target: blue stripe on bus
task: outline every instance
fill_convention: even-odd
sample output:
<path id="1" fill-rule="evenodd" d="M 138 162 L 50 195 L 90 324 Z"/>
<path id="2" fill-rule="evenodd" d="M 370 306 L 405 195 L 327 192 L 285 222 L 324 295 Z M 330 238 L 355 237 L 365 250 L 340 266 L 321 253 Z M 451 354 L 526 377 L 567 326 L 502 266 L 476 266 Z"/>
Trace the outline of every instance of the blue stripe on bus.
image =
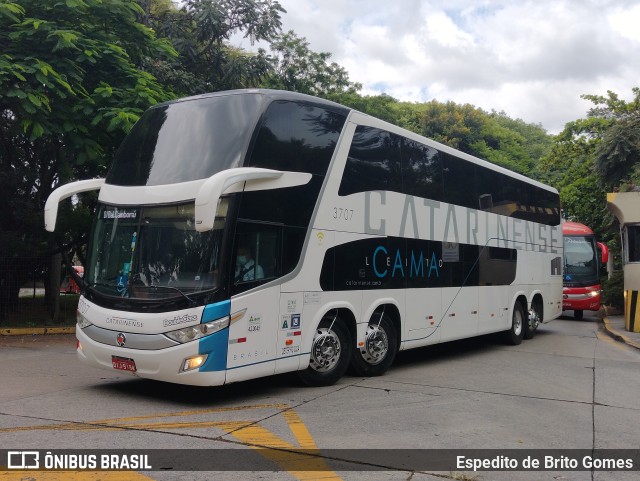
<path id="1" fill-rule="evenodd" d="M 201 323 L 205 323 L 221 318 L 230 314 L 230 300 L 226 300 L 214 304 L 210 304 L 205 306 L 202 317 Z"/>
<path id="2" fill-rule="evenodd" d="M 208 354 L 207 360 L 205 361 L 204 365 L 199 368 L 199 371 L 222 371 L 226 369 L 229 334 L 229 328 L 227 327 L 221 331 L 206 337 L 199 341 L 198 354 Z M 201 323 L 209 322 L 230 315 L 230 300 L 220 302 L 205 306 L 202 317 Z"/>

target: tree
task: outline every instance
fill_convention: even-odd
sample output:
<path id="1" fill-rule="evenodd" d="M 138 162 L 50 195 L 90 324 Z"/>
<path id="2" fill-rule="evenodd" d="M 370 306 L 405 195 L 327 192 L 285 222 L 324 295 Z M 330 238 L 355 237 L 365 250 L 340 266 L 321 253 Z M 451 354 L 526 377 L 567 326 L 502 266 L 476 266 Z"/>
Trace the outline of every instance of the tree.
<path id="1" fill-rule="evenodd" d="M 0 317 L 17 301 L 19 287 L 29 269 L 42 268 L 44 260 L 33 255 L 57 250 L 51 240 L 44 235 L 42 213 L 45 200 L 56 185 L 80 178 L 104 176 L 107 163 L 123 137 L 147 107 L 172 97 L 172 93 L 164 90 L 154 77 L 140 68 L 146 58 L 175 56 L 175 51 L 167 42 L 156 38 L 152 30 L 136 21 L 142 10 L 135 2 L 124 0 L 70 0 L 58 2 L 35 0 L 21 0 L 16 2 L 0 4 L 0 175 L 0 198 L 4 212 L 0 220 L 0 252 L 11 257 L 0 268 L 0 303 L 3 307 Z M 68 203 L 64 209 L 75 213 L 75 223 L 57 231 L 58 244 L 80 245 L 87 229 L 86 210 L 81 199 L 74 209 Z M 20 261 L 21 269 L 10 267 Z"/>
<path id="2" fill-rule="evenodd" d="M 292 30 L 271 43 L 271 50 L 276 54 L 272 61 L 274 72 L 266 82 L 266 86 L 318 96 L 325 96 L 345 92 L 355 92 L 361 89 L 361 84 L 350 82 L 347 71 L 335 62 L 328 63 L 332 54 L 325 52 L 315 52 L 309 49 L 309 44 L 304 37 L 300 38 Z"/>
<path id="3" fill-rule="evenodd" d="M 215 91 L 239 88 L 258 87 L 273 72 L 272 61 L 263 48 L 256 53 L 247 52 L 228 44 L 232 36 L 242 34 L 253 43 L 257 41 L 271 42 L 277 39 L 281 29 L 281 13 L 286 12 L 277 1 L 267 0 L 187 0 L 179 10 L 163 0 L 142 0 L 145 8 L 144 21 L 156 31 L 159 37 L 168 39 L 179 53 L 178 57 L 170 59 L 150 59 L 146 67 L 162 82 L 181 96 L 192 95 Z"/>
<path id="4" fill-rule="evenodd" d="M 451 101 L 444 103 L 433 100 L 427 103 L 423 116 L 423 135 L 472 155 L 476 156 L 525 175 L 530 175 L 535 165 L 551 146 L 551 136 L 539 125 L 527 124 L 520 120 L 512 120 L 503 113 L 488 113 L 469 104 L 459 105 Z"/>
<path id="5" fill-rule="evenodd" d="M 554 140 L 554 145 L 550 152 L 536 168 L 536 172 L 547 182 L 559 188 L 566 218 L 587 224 L 596 232 L 597 237 L 607 242 L 614 242 L 618 236 L 612 217 L 606 209 L 606 192 L 619 188 L 621 183 L 640 181 L 640 166 L 637 160 L 640 156 L 640 89 L 633 88 L 634 98 L 629 102 L 620 99 L 614 92 L 608 91 L 607 96 L 583 95 L 582 97 L 592 102 L 595 106 L 588 111 L 587 118 L 575 120 L 566 124 L 564 129 Z"/>
<path id="6" fill-rule="evenodd" d="M 596 157 L 595 166 L 604 187 L 609 190 L 617 189 L 623 181 L 635 184 L 640 183 L 640 164 L 638 160 L 640 156 L 640 88 L 633 88 L 634 99 L 628 103 L 620 100 L 616 94 L 609 91 L 607 98 L 594 96 L 587 97 L 598 105 L 605 105 L 605 107 L 592 108 L 591 115 L 603 117 L 609 121 L 608 126 L 601 135 L 601 141 L 596 150 Z"/>

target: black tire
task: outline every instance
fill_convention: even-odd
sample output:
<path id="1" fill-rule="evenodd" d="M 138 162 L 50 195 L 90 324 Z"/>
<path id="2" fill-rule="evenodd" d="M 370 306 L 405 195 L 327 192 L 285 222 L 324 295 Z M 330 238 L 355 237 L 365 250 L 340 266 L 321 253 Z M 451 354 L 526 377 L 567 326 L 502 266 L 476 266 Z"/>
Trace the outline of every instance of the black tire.
<path id="1" fill-rule="evenodd" d="M 582 310 L 575 310 L 574 313 L 574 318 L 577 320 L 581 320 L 583 319 L 584 311 Z"/>
<path id="2" fill-rule="evenodd" d="M 530 313 L 526 317 L 526 319 L 523 338 L 526 339 L 532 339 L 535 335 L 537 329 L 539 325 L 543 318 L 543 307 L 542 303 L 539 299 L 535 299 L 532 303 L 532 307 Z"/>
<path id="3" fill-rule="evenodd" d="M 351 372 L 357 376 L 379 376 L 385 373 L 389 369 L 393 362 L 397 353 L 398 348 L 397 337 L 397 332 L 393 323 L 388 315 L 382 314 L 374 313 L 368 325 L 365 340 L 365 345 L 354 350 L 351 360 Z"/>
<path id="4" fill-rule="evenodd" d="M 527 321 L 521 302 L 516 302 L 513 311 L 511 328 L 504 333 L 505 342 L 510 345 L 518 345 L 522 342 L 524 334 L 524 326 Z"/>
<path id="5" fill-rule="evenodd" d="M 298 376 L 304 383 L 310 386 L 329 386 L 338 381 L 344 374 L 349 365 L 352 354 L 352 343 L 349 331 L 338 315 L 334 314 L 325 316 L 318 326 L 312 343 L 310 365 L 303 371 L 299 371 Z"/>

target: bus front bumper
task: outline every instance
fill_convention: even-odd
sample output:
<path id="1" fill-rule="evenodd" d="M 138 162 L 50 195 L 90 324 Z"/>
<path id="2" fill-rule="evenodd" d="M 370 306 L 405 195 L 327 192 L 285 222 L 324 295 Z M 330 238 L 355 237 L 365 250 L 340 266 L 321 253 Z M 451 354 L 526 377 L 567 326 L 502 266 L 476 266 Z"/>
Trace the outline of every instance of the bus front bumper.
<path id="1" fill-rule="evenodd" d="M 95 341 L 86 335 L 78 326 L 76 330 L 77 344 L 77 355 L 80 361 L 91 366 L 112 371 L 119 374 L 136 376 L 142 378 L 181 384 L 203 386 L 224 385 L 226 374 L 226 370 L 212 371 L 200 371 L 198 368 L 186 371 L 182 370 L 186 360 L 191 359 L 199 355 L 198 351 L 199 343 L 195 341 L 159 350 L 151 350 L 129 349 L 100 343 Z M 115 364 L 120 368 L 114 368 Z"/>

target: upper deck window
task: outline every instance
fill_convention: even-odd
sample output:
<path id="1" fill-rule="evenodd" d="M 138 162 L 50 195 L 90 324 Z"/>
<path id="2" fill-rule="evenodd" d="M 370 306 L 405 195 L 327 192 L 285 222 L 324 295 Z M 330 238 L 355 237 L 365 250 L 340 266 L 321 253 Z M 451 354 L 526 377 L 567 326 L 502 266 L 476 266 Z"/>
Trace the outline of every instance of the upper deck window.
<path id="1" fill-rule="evenodd" d="M 346 111 L 336 111 L 302 102 L 280 100 L 272 102 L 265 113 L 250 157 L 247 166 L 289 171 L 307 172 L 317 175 L 325 175 L 346 118 Z"/>
<path id="2" fill-rule="evenodd" d="M 163 105 L 148 110 L 135 125 L 116 153 L 113 165 L 106 178 L 107 183 L 126 186 L 155 186 L 203 179 L 223 170 L 240 166 L 259 114 L 261 99 L 260 95 L 220 95 L 222 96 L 205 97 Z"/>

